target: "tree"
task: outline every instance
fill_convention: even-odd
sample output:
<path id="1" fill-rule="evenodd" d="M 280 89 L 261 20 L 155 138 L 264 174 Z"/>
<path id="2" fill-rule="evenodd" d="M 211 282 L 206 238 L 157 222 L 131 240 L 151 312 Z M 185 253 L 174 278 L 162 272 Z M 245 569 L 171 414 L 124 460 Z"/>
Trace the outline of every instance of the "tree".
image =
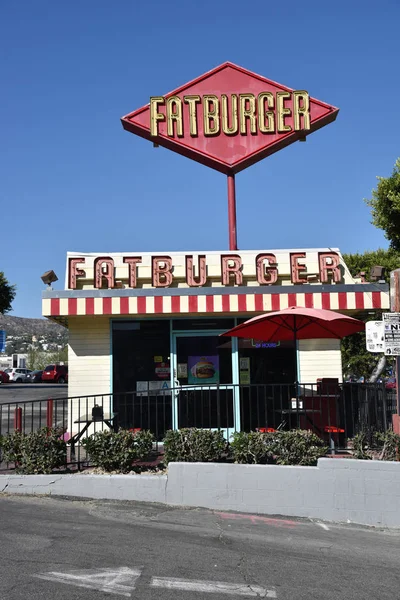
<path id="1" fill-rule="evenodd" d="M 0 313 L 5 314 L 11 310 L 11 305 L 15 297 L 16 289 L 15 285 L 10 285 L 3 272 L 0 272 Z"/>
<path id="2" fill-rule="evenodd" d="M 365 199 L 366 204 L 371 207 L 372 222 L 377 228 L 382 229 L 385 233 L 385 237 L 389 240 L 391 248 L 400 251 L 400 158 L 397 158 L 392 175 L 388 178 L 378 177 L 378 184 L 376 189 L 372 191 L 372 199 Z"/>
<path id="3" fill-rule="evenodd" d="M 367 251 L 361 254 L 360 253 L 350 254 L 343 254 L 343 259 L 353 277 L 361 272 L 365 272 L 365 277 L 366 281 L 370 281 L 370 271 L 373 266 L 381 266 L 385 268 L 385 274 L 384 279 L 389 283 L 390 276 L 390 272 L 400 267 L 400 251 L 390 247 L 388 250 L 380 249 L 373 251 Z"/>
<path id="4" fill-rule="evenodd" d="M 360 332 L 344 338 L 341 343 L 343 372 L 345 376 L 353 374 L 359 377 L 364 376 L 369 380 L 377 378 L 384 372 L 392 368 L 393 361 L 382 355 L 368 352 L 366 348 L 365 332 Z M 388 250 L 381 249 L 354 254 L 343 254 L 343 258 L 350 272 L 354 276 L 361 272 L 365 272 L 365 280 L 370 281 L 370 271 L 373 266 L 381 266 L 385 268 L 385 280 L 389 282 L 390 276 L 390 271 L 400 267 L 400 251 L 390 247 Z M 382 310 L 371 311 L 365 321 L 382 320 Z"/>

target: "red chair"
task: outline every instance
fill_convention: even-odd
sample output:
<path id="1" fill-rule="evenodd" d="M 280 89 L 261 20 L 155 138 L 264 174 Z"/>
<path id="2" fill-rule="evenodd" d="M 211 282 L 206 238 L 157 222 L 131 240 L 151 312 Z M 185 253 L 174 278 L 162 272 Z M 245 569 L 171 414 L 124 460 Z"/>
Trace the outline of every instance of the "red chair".
<path id="1" fill-rule="evenodd" d="M 262 433 L 269 433 L 276 432 L 276 429 L 269 427 L 264 427 L 260 428 L 256 428 L 256 431 Z"/>
<path id="2" fill-rule="evenodd" d="M 345 430 L 336 426 L 325 426 L 324 428 L 324 432 L 329 434 L 329 440 L 330 450 L 331 454 L 335 454 L 335 444 L 334 435 L 332 434 L 337 434 L 337 438 L 339 436 L 338 435 L 345 432 Z"/>

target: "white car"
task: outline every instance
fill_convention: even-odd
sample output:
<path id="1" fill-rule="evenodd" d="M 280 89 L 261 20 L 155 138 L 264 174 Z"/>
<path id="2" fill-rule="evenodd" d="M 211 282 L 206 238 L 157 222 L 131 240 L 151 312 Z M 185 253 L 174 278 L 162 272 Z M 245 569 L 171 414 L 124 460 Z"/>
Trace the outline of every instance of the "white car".
<path id="1" fill-rule="evenodd" d="M 11 382 L 20 383 L 24 383 L 27 381 L 27 377 L 31 372 L 31 370 L 24 368 L 9 368 L 4 371 L 9 375 L 9 381 Z"/>

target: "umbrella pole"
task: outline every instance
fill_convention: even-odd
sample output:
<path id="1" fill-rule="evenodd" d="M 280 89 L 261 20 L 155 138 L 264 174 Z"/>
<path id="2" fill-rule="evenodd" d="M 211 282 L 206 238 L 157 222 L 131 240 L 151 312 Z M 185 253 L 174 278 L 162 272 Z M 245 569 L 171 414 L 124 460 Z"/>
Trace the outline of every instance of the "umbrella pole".
<path id="1" fill-rule="evenodd" d="M 295 384 L 296 402 L 297 420 L 296 418 L 297 423 L 297 427 L 299 427 L 299 416 L 298 412 L 299 408 L 299 393 L 298 370 L 298 365 L 297 342 L 297 333 L 296 316 L 294 316 L 294 335 L 295 357 Z"/>

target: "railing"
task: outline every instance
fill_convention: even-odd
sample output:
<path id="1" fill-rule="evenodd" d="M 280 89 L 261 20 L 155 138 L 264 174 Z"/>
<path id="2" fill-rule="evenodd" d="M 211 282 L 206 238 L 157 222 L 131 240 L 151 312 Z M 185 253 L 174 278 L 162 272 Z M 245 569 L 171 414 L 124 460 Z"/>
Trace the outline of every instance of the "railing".
<path id="1" fill-rule="evenodd" d="M 317 384 L 289 384 L 186 386 L 169 390 L 153 390 L 57 399 L 14 402 L 0 404 L 0 435 L 4 435 L 17 429 L 25 433 L 32 432 L 44 426 L 58 426 L 64 430 L 64 438 L 69 445 L 67 464 L 81 464 L 87 459 L 79 440 L 97 431 L 111 428 L 150 429 L 154 435 L 157 444 L 162 441 L 167 430 L 172 428 L 195 427 L 223 430 L 228 439 L 233 432 L 239 430 L 245 431 L 270 429 L 281 430 L 296 428 L 311 430 L 328 443 L 333 441 L 338 449 L 346 448 L 348 440 L 361 431 L 385 431 L 391 427 L 392 416 L 396 411 L 396 390 L 386 390 L 383 384 L 323 383 Z M 93 419 L 92 411 L 97 404 Z"/>

